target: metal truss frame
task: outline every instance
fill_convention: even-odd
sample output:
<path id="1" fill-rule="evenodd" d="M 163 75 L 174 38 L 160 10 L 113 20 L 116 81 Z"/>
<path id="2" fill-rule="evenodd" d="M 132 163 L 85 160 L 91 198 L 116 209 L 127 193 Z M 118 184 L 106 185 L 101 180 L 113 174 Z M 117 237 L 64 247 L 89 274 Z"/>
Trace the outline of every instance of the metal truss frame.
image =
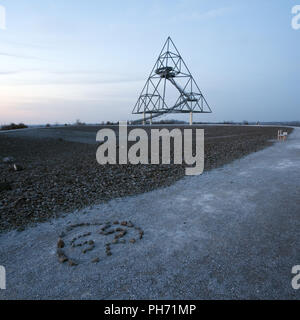
<path id="1" fill-rule="evenodd" d="M 168 37 L 151 72 L 132 112 L 134 114 L 144 114 L 144 121 L 145 119 L 145 114 L 150 114 L 152 118 L 168 113 L 212 113 L 211 109 L 205 98 L 194 79 L 186 64 L 180 54 L 171 38 Z M 178 98 L 174 105 L 170 106 L 167 105 L 166 101 L 167 89 L 166 91 L 167 81 L 171 82 L 174 87 L 178 90 Z M 179 80 L 185 84 L 181 87 L 176 81 L 180 81 Z"/>

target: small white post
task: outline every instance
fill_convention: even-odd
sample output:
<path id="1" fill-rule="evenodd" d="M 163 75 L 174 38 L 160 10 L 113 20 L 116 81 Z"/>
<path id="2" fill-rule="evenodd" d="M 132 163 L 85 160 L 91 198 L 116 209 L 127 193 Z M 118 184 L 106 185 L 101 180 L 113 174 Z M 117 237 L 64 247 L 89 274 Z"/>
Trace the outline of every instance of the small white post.
<path id="1" fill-rule="evenodd" d="M 193 125 L 193 112 L 190 112 L 190 125 Z"/>
<path id="2" fill-rule="evenodd" d="M 143 120 L 142 124 L 145 125 L 145 111 L 143 114 Z"/>

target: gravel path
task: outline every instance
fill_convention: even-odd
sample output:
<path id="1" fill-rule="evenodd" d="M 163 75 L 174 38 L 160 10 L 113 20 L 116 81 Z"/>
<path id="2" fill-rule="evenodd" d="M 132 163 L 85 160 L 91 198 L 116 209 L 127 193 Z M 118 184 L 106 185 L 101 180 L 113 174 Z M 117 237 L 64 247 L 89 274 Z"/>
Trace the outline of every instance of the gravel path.
<path id="1" fill-rule="evenodd" d="M 13 231 L 0 235 L 0 264 L 7 268 L 7 290 L 0 291 L 0 299 L 199 299 L 225 299 L 229 298 L 244 299 L 299 299 L 300 293 L 291 288 L 292 266 L 299 264 L 300 232 L 300 129 L 295 129 L 286 143 L 280 143 L 197 177 L 187 177 L 166 188 L 135 196 L 118 199 L 47 222 L 21 232 Z M 100 235 L 97 225 L 87 227 L 86 223 L 102 223 L 129 220 L 144 231 L 144 237 L 130 244 L 132 228 L 124 238 L 126 244 L 111 246 L 112 256 L 105 255 L 105 241 L 112 241 L 113 235 Z M 70 238 L 85 234 L 89 229 L 92 234 L 86 238 L 95 241 L 95 249 L 84 254 L 70 247 Z M 58 262 L 56 251 L 58 236 L 63 230 L 67 251 L 78 264 L 72 267 Z M 98 263 L 90 262 L 96 256 L 100 257 Z M 83 224 L 66 230 L 67 225 Z"/>

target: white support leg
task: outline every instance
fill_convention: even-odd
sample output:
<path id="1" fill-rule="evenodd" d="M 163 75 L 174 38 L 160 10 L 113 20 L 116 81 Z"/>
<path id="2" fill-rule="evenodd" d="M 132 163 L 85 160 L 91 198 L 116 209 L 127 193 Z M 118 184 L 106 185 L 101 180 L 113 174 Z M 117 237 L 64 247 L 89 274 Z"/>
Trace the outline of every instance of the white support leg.
<path id="1" fill-rule="evenodd" d="M 193 114 L 194 113 L 190 112 L 190 125 L 193 125 Z"/>

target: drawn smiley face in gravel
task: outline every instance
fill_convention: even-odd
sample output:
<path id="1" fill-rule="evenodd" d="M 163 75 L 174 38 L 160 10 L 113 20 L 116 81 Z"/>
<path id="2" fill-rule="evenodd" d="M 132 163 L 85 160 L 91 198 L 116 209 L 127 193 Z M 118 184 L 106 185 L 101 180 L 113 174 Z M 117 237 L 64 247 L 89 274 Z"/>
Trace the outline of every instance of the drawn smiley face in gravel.
<path id="1" fill-rule="evenodd" d="M 132 245 L 143 238 L 144 232 L 141 228 L 136 226 L 131 221 L 124 221 L 122 222 L 117 221 L 113 222 L 93 222 L 91 223 L 87 222 L 71 225 L 66 228 L 66 230 L 61 233 L 57 243 L 57 255 L 60 263 L 67 263 L 71 266 L 75 266 L 81 263 L 85 263 L 89 262 L 93 263 L 97 263 L 113 254 L 114 247 L 122 245 Z"/>

